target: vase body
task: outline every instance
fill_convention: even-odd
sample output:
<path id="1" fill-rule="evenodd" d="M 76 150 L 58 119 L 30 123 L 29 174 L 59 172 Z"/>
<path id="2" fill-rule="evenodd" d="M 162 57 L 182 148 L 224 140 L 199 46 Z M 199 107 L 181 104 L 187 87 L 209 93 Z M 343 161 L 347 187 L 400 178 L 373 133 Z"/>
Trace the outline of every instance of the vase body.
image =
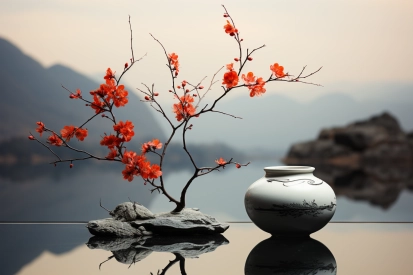
<path id="1" fill-rule="evenodd" d="M 334 215 L 336 208 L 336 197 L 333 190 L 327 183 L 313 175 L 314 168 L 305 166 L 275 166 L 264 168 L 265 176 L 253 183 L 248 189 L 246 193 L 244 202 L 247 213 L 251 220 L 261 229 L 275 236 L 308 236 L 312 233 L 318 231 L 328 223 Z"/>

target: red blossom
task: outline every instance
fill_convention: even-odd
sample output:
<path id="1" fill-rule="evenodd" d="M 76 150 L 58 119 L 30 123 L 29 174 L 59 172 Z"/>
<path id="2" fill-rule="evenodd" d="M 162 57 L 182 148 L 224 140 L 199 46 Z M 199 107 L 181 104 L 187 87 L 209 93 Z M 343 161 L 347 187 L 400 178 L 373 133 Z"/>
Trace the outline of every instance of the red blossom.
<path id="1" fill-rule="evenodd" d="M 149 161 L 139 162 L 139 175 L 144 179 L 148 179 L 151 172 L 151 168 L 150 163 Z"/>
<path id="2" fill-rule="evenodd" d="M 48 141 L 51 145 L 60 146 L 64 143 L 63 142 L 54 132 L 52 135 L 48 137 Z"/>
<path id="3" fill-rule="evenodd" d="M 250 72 L 246 75 L 243 74 L 242 77 L 245 83 L 250 91 L 250 95 L 251 97 L 258 96 L 266 92 L 266 89 L 264 88 L 265 82 L 262 78 L 263 77 L 256 78 L 253 73 L 254 72 Z"/>
<path id="4" fill-rule="evenodd" d="M 221 158 L 215 160 L 215 162 L 219 165 L 223 166 L 224 165 L 228 163 L 221 157 Z"/>
<path id="5" fill-rule="evenodd" d="M 227 19 L 227 23 L 228 24 L 224 25 L 225 32 L 229 34 L 231 36 L 233 36 L 239 31 L 235 28 L 234 27 Z"/>
<path id="6" fill-rule="evenodd" d="M 255 85 L 255 77 L 253 73 L 254 72 L 249 72 L 247 75 L 243 74 L 242 73 L 242 78 L 247 85 L 252 84 L 254 83 Z"/>
<path id="7" fill-rule="evenodd" d="M 159 140 L 160 139 L 153 139 L 152 141 L 148 142 L 149 146 L 151 146 L 151 148 L 155 150 L 156 149 L 161 149 L 163 145 Z"/>
<path id="8" fill-rule="evenodd" d="M 287 76 L 284 72 L 284 67 L 279 65 L 278 63 L 274 63 L 274 65 L 272 65 L 271 64 L 270 69 L 277 78 L 282 78 L 286 76 Z"/>
<path id="9" fill-rule="evenodd" d="M 84 139 L 88 134 L 88 133 L 87 129 L 78 128 L 72 125 L 68 126 L 64 126 L 64 128 L 60 131 L 62 138 L 64 138 L 68 143 L 72 137 L 76 136 L 76 137 L 79 141 L 83 141 Z"/>
<path id="10" fill-rule="evenodd" d="M 122 162 L 122 163 L 127 164 L 132 164 L 134 159 L 137 155 L 135 152 L 131 151 L 126 151 L 126 149 L 123 155 Z"/>
<path id="11" fill-rule="evenodd" d="M 141 150 L 142 148 L 142 154 L 146 154 L 149 150 L 150 152 L 150 147 L 148 143 L 143 143 L 142 146 Z"/>
<path id="12" fill-rule="evenodd" d="M 79 90 L 78 88 L 76 91 L 76 94 L 71 93 L 69 97 L 72 99 L 77 99 L 82 97 L 81 92 L 80 88 Z"/>
<path id="13" fill-rule="evenodd" d="M 241 165 L 239 163 L 235 163 L 237 164 L 235 165 L 237 169 L 241 168 Z"/>
<path id="14" fill-rule="evenodd" d="M 180 102 L 173 105 L 173 111 L 176 115 L 176 117 L 177 121 L 181 121 L 182 119 L 186 119 L 191 116 L 195 114 L 196 110 L 194 106 L 191 104 L 194 102 L 194 98 L 191 95 L 187 94 L 184 96 L 180 97 Z"/>
<path id="15" fill-rule="evenodd" d="M 162 175 L 162 171 L 160 170 L 160 166 L 156 164 L 152 165 L 149 173 L 148 176 L 151 179 L 155 179 L 161 176 Z"/>
<path id="16" fill-rule="evenodd" d="M 82 141 L 86 138 L 88 134 L 88 130 L 87 129 L 77 128 L 76 132 L 75 133 L 76 138 L 80 141 Z"/>
<path id="17" fill-rule="evenodd" d="M 119 146 L 122 141 L 122 139 L 117 137 L 113 135 L 108 135 L 110 136 L 104 136 L 100 142 L 101 145 L 103 146 L 107 146 L 109 148 L 119 147 Z"/>
<path id="18" fill-rule="evenodd" d="M 177 76 L 179 72 L 179 66 L 178 55 L 174 54 L 176 53 L 172 53 L 168 55 L 169 61 L 170 61 L 170 65 L 174 68 L 171 69 L 175 70 L 175 76 Z"/>
<path id="19" fill-rule="evenodd" d="M 106 103 L 102 101 L 101 97 L 100 97 L 96 94 L 94 94 L 93 97 L 94 100 L 92 104 L 90 104 L 91 108 L 94 109 L 96 114 L 98 114 L 105 111 L 104 107 L 106 106 Z"/>
<path id="20" fill-rule="evenodd" d="M 132 165 L 126 165 L 124 170 L 122 171 L 123 177 L 124 179 L 129 181 L 130 182 L 132 181 L 135 173 L 135 167 Z"/>
<path id="21" fill-rule="evenodd" d="M 224 74 L 223 80 L 222 84 L 225 84 L 227 88 L 228 89 L 233 87 L 237 85 L 239 80 L 238 74 L 233 70 L 233 65 L 232 63 L 227 65 L 227 69 L 230 70 Z"/>
<path id="22" fill-rule="evenodd" d="M 30 135 L 29 137 L 28 135 L 28 139 L 33 140 L 35 140 L 34 136 Z"/>
<path id="23" fill-rule="evenodd" d="M 258 78 L 256 82 L 257 84 L 249 87 L 250 89 L 250 97 L 259 96 L 266 92 L 266 89 L 264 88 L 265 82 L 262 78 L 261 76 L 260 78 Z"/>
<path id="24" fill-rule="evenodd" d="M 68 126 L 64 126 L 64 127 L 60 132 L 60 133 L 62 137 L 63 138 L 68 142 L 74 135 L 75 127 L 72 125 Z"/>
<path id="25" fill-rule="evenodd" d="M 121 107 L 125 106 L 128 102 L 128 97 L 127 99 L 128 93 L 125 89 L 124 91 L 124 85 L 118 85 L 113 92 L 110 96 L 110 97 L 113 101 L 114 105 L 117 107 Z"/>
<path id="26" fill-rule="evenodd" d="M 109 153 L 106 157 L 106 158 L 111 160 L 115 159 L 118 155 L 118 151 L 116 149 L 112 148 L 110 148 L 110 152 Z"/>
<path id="27" fill-rule="evenodd" d="M 45 127 L 44 123 L 43 123 L 39 121 L 40 122 L 37 122 L 38 127 L 36 129 L 36 133 L 37 131 L 40 135 L 41 136 L 45 129 Z"/>
<path id="28" fill-rule="evenodd" d="M 159 140 L 160 139 L 154 139 L 151 141 L 147 142 L 143 144 L 142 145 L 142 154 L 144 154 L 151 150 L 161 149 L 163 145 Z"/>
<path id="29" fill-rule="evenodd" d="M 140 176 L 144 179 L 149 179 L 147 178 L 153 179 L 157 178 L 163 174 L 160 170 L 160 166 L 155 164 L 153 165 L 148 161 L 144 155 L 138 155 L 132 151 L 125 151 L 123 155 L 122 162 L 126 164 L 125 168 L 122 172 L 124 179 L 129 180 L 127 181 L 132 181 L 134 176 Z"/>
<path id="30" fill-rule="evenodd" d="M 132 122 L 127 120 L 126 122 L 119 121 L 119 123 L 113 126 L 114 131 L 115 131 L 121 134 L 123 138 L 124 141 L 129 142 L 132 138 L 134 136 L 134 132 L 133 130 L 134 126 Z"/>
<path id="31" fill-rule="evenodd" d="M 114 78 L 115 78 L 114 74 L 110 68 L 108 68 L 106 72 L 106 76 L 105 74 L 104 79 L 106 80 L 106 84 L 109 85 L 113 86 L 115 85 L 115 81 Z"/>

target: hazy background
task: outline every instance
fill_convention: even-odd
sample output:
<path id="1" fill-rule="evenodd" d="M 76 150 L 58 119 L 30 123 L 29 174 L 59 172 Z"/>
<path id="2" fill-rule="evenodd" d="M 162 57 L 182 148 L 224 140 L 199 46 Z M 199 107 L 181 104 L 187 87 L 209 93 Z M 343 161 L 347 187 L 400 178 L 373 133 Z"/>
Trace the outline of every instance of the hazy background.
<path id="1" fill-rule="evenodd" d="M 129 197 L 146 205 L 154 212 L 171 210 L 172 206 L 164 197 L 152 194 L 137 180 L 130 184 L 121 179 L 121 166 L 106 166 L 93 163 L 75 163 L 74 170 L 60 165 L 55 169 L 48 164 L 47 151 L 27 140 L 28 130 L 34 131 L 36 121 L 41 120 L 54 128 L 78 123 L 92 111 L 78 101 L 69 101 L 61 83 L 73 90 L 80 87 L 85 95 L 99 84 L 108 66 L 120 73 L 131 57 L 128 15 L 131 15 L 135 58 L 148 55 L 133 67 L 124 79 L 131 92 L 143 82 L 149 85 L 154 83 L 161 102 L 172 117 L 172 96 L 168 92 L 171 84 L 162 48 L 149 36 L 150 32 L 163 43 L 168 52 L 179 54 L 181 69 L 178 79 L 195 83 L 208 75 L 203 85 L 207 86 L 213 74 L 222 66 L 231 62 L 238 53 L 237 43 L 223 31 L 225 20 L 221 4 L 225 4 L 241 34 L 245 48 L 253 49 L 265 44 L 265 48 L 256 53 L 244 72 L 253 71 L 256 75 L 268 77 L 270 65 L 278 62 L 292 75 L 298 74 L 305 64 L 309 73 L 323 66 L 322 70 L 310 79 L 324 87 L 290 83 L 268 83 L 266 95 L 250 99 L 247 89 L 236 89 L 216 108 L 244 118 L 239 120 L 219 115 L 209 115 L 191 120 L 195 127 L 188 135 L 189 146 L 206 166 L 212 164 L 215 158 L 221 157 L 254 162 L 238 171 L 233 167 L 197 180 L 188 192 L 188 207 L 195 207 L 224 221 L 248 221 L 243 204 L 243 197 L 249 185 L 263 175 L 262 166 L 278 165 L 291 144 L 315 138 L 321 128 L 339 126 L 388 111 L 396 117 L 406 132 L 413 131 L 413 81 L 411 65 L 413 60 L 413 2 L 400 0 L 390 1 L 377 0 L 247 1 L 161 1 L 53 0 L 45 1 L 0 1 L 0 81 L 1 85 L 0 118 L 2 129 L 0 136 L 0 221 L 81 221 L 104 217 L 108 214 L 98 205 L 100 199 L 111 209 Z M 381 204 L 370 200 L 378 194 L 354 199 L 345 194 L 348 190 L 363 193 L 359 185 L 346 187 L 338 197 L 338 207 L 334 219 L 348 221 L 412 221 L 412 178 L 409 174 L 401 184 L 377 184 L 390 199 Z M 148 138 L 159 137 L 163 140 L 170 131 L 162 119 L 131 95 L 131 103 L 121 115 L 134 121 L 137 135 L 135 149 Z M 176 153 L 180 145 L 171 148 L 172 158 L 165 170 L 168 191 L 176 196 L 191 173 L 186 162 Z M 22 257 L 22 251 L 18 251 L 19 259 L 10 269 L 17 270 L 40 254 L 46 248 L 40 246 Z M 107 125 L 101 120 L 96 121 L 97 136 L 88 138 L 90 142 L 98 140 Z M 222 93 L 219 81 L 214 87 L 205 103 L 209 102 Z M 26 243 L 20 244 L 11 239 L 9 247 L 31 247 Z M 73 249 L 73 244 L 61 251 Z M 222 71 L 216 78 L 221 81 Z M 14 228 L 8 235 L 15 234 Z"/>
<path id="2" fill-rule="evenodd" d="M 294 83 L 268 83 L 266 95 L 250 99 L 247 89 L 236 89 L 216 108 L 244 118 L 242 120 L 215 114 L 209 114 L 193 120 L 194 128 L 188 135 L 191 150 L 196 150 L 201 145 L 221 143 L 236 151 L 208 156 L 207 163 L 219 157 L 229 158 L 238 154 L 250 157 L 239 160 L 264 159 L 264 166 L 278 164 L 291 144 L 316 137 L 321 128 L 342 125 L 386 111 L 396 116 L 404 130 L 408 132 L 413 130 L 412 107 L 413 100 L 411 68 L 413 41 L 413 4 L 409 1 L 187 1 L 18 1 L 0 2 L 0 37 L 11 44 L 3 43 L 6 49 L 17 47 L 24 53 L 19 53 L 20 64 L 5 56 L 2 66 L 4 81 L 9 81 L 8 72 L 16 72 L 12 88 L 2 89 L 6 99 L 17 93 L 22 83 L 26 84 L 25 94 L 17 97 L 23 102 L 4 100 L 2 109 L 31 110 L 25 119 L 33 120 L 33 128 L 16 127 L 15 135 L 11 130 L 17 118 L 9 113 L 3 114 L 3 121 L 8 138 L 14 135 L 25 138 L 29 129 L 34 130 L 36 121 L 62 123 L 48 112 L 53 106 L 82 117 L 83 107 L 69 100 L 60 85 L 82 89 L 85 95 L 100 82 L 108 66 L 119 73 L 131 56 L 128 15 L 131 16 L 135 57 L 146 56 L 130 70 L 124 79 L 130 90 L 140 96 L 134 87 L 142 87 L 141 83 L 154 84 L 160 95 L 159 100 L 172 118 L 172 95 L 168 93 L 171 83 L 164 54 L 160 46 L 149 36 L 150 32 L 163 43 L 168 53 L 178 53 L 181 66 L 178 81 L 185 80 L 194 83 L 208 76 L 202 85 L 207 86 L 213 74 L 222 66 L 233 61 L 238 54 L 237 43 L 224 32 L 223 3 L 233 17 L 243 39 L 244 49 L 252 49 L 265 44 L 264 48 L 253 55 L 254 60 L 248 63 L 245 72 L 252 71 L 257 75 L 268 77 L 270 65 L 278 61 L 292 75 L 299 73 L 306 64 L 308 73 L 323 66 L 322 70 L 308 80 L 324 85 L 323 87 Z M 137 124 L 135 131 L 143 138 L 166 136 L 169 132 L 168 126 L 155 111 L 152 116 L 139 114 L 134 119 L 132 114 L 138 107 L 130 107 L 126 116 Z M 218 81 L 204 103 L 210 102 L 222 93 L 220 85 L 223 71 L 216 76 Z M 34 71 L 45 70 L 46 77 L 38 77 L 39 86 L 27 84 Z M 28 57 L 40 62 L 32 66 L 30 73 L 18 71 L 31 61 Z M 53 89 L 53 98 L 42 93 L 47 86 Z M 3 177 L 14 179 L 7 167 L 2 170 Z M 48 104 L 37 107 L 31 100 L 38 100 Z M 131 95 L 131 100 L 139 104 L 139 100 Z M 10 148 L 12 142 L 2 147 Z M 73 123 L 81 123 L 77 117 Z M 147 110 L 148 105 L 138 108 Z M 95 85 L 87 79 L 96 81 Z"/>
<path id="3" fill-rule="evenodd" d="M 323 84 L 324 88 L 290 84 L 286 85 L 272 84 L 268 91 L 304 101 L 308 101 L 322 94 L 339 92 L 350 95 L 358 100 L 378 96 L 374 90 L 360 92 L 360 88 L 373 84 L 408 83 L 412 81 L 410 64 L 413 59 L 413 39 L 411 35 L 413 28 L 412 1 L 351 0 L 341 1 L 187 1 L 80 1 L 28 1 L 17 0 L 0 2 L 0 35 L 13 43 L 46 67 L 58 63 L 68 66 L 81 73 L 91 76 L 102 75 L 108 66 L 120 72 L 130 57 L 130 45 L 128 19 L 130 14 L 134 33 L 134 48 L 136 58 L 148 52 L 147 57 L 128 74 L 127 81 L 136 88 L 142 82 L 156 84 L 160 92 L 167 91 L 170 84 L 165 65 L 165 58 L 159 46 L 149 35 L 149 32 L 163 42 L 168 52 L 177 52 L 181 62 L 180 78 L 195 82 L 206 75 L 211 76 L 219 67 L 228 63 L 237 55 L 237 45 L 223 31 L 224 20 L 221 4 L 225 4 L 244 39 L 244 46 L 251 49 L 266 43 L 267 47 L 257 53 L 248 68 L 260 75 L 268 75 L 269 65 L 278 62 L 291 74 L 297 74 L 305 64 L 311 72 L 322 65 L 324 69 L 311 80 Z M 393 97 L 391 91 L 379 97 Z M 237 96 L 248 92 L 239 90 Z M 220 92 L 221 88 L 217 85 L 215 92 Z M 170 97 L 165 92 L 164 97 Z"/>
<path id="4" fill-rule="evenodd" d="M 413 102 L 411 95 L 412 82 L 411 69 L 413 38 L 409 34 L 413 33 L 413 4 L 409 1 L 352 0 L 340 1 L 131 1 L 18 1 L 0 2 L 0 36 L 19 47 L 22 51 L 47 67 L 58 63 L 95 79 L 101 79 L 108 66 L 119 72 L 131 56 L 128 18 L 130 14 L 133 28 L 135 58 L 147 54 L 143 60 L 134 66 L 124 79 L 130 87 L 142 87 L 141 81 L 149 85 L 154 84 L 160 94 L 159 100 L 171 106 L 173 97 L 166 91 L 171 87 L 164 52 L 148 33 L 151 33 L 161 41 L 169 52 L 175 52 L 179 55 L 181 70 L 178 80 L 185 80 L 195 83 L 207 75 L 204 85 L 208 84 L 213 73 L 222 66 L 232 61 L 238 52 L 237 44 L 223 30 L 224 20 L 221 4 L 225 4 L 244 39 L 243 46 L 250 49 L 266 44 L 265 48 L 254 54 L 254 61 L 249 63 L 245 71 L 253 70 L 256 75 L 269 76 L 269 65 L 278 62 L 291 74 L 298 74 L 302 67 L 307 64 L 308 73 L 323 66 L 322 70 L 309 80 L 325 86 L 321 87 L 291 83 L 268 83 L 266 94 L 261 98 L 249 99 L 247 89 L 238 89 L 228 96 L 229 103 L 223 106 L 222 110 L 228 110 L 227 106 L 237 107 L 243 111 L 233 110 L 246 121 L 239 122 L 223 117 L 205 118 L 210 128 L 201 123 L 192 134 L 192 142 L 223 141 L 236 147 L 262 149 L 256 136 L 253 140 L 247 134 L 268 127 L 281 127 L 279 131 L 282 135 L 274 135 L 272 145 L 283 153 L 291 143 L 313 138 L 321 128 L 346 123 L 388 110 L 392 111 L 400 121 L 404 130 L 413 130 L 413 124 L 409 118 L 411 114 L 405 110 Z M 268 112 L 259 128 L 251 129 L 248 125 L 257 125 L 253 113 L 264 110 Z M 288 108 L 279 110 L 272 105 L 285 99 L 292 99 L 296 109 L 284 104 L 277 104 Z M 211 101 L 223 91 L 218 83 L 208 97 Z M 309 125 L 303 132 L 297 132 L 291 124 Z M 303 114 L 297 116 L 297 110 L 309 110 Z M 238 96 L 245 99 L 233 102 Z M 232 131 L 226 133 L 229 123 Z M 222 72 L 216 78 L 222 80 Z M 344 108 L 333 113 L 340 106 Z M 330 96 L 340 94 L 340 98 Z M 320 98 L 327 102 L 319 102 Z"/>

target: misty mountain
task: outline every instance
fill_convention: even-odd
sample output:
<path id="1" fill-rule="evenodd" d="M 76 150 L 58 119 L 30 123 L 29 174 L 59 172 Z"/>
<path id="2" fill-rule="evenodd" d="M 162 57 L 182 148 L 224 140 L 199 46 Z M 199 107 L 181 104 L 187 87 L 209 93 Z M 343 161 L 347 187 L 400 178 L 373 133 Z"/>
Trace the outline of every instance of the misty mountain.
<path id="1" fill-rule="evenodd" d="M 194 121 L 194 126 L 190 137 L 200 143 L 205 142 L 214 142 L 220 140 L 229 144 L 235 148 L 242 148 L 244 153 L 255 154 L 259 153 L 266 154 L 276 154 L 281 157 L 288 149 L 291 144 L 314 139 L 322 128 L 344 125 L 363 118 L 372 116 L 387 111 L 395 116 L 404 130 L 408 132 L 413 130 L 413 85 L 401 84 L 389 84 L 388 86 L 374 87 L 377 91 L 377 96 L 363 101 L 357 101 L 347 95 L 339 93 L 332 93 L 318 98 L 308 103 L 300 103 L 290 98 L 267 91 L 263 96 L 251 98 L 247 95 L 223 101 L 216 105 L 216 109 L 243 118 L 237 119 L 220 114 L 207 114 Z M 303 89 L 307 88 L 303 84 Z"/>
<path id="2" fill-rule="evenodd" d="M 36 122 L 41 120 L 49 128 L 58 131 L 65 125 L 80 125 L 95 113 L 90 107 L 86 107 L 83 101 L 69 99 L 69 92 L 62 88 L 62 85 L 74 92 L 79 88 L 86 99 L 90 99 L 89 91 L 99 87 L 99 83 L 72 70 L 61 65 L 56 65 L 49 68 L 45 68 L 35 60 L 26 55 L 15 46 L 0 37 L 0 74 L 1 90 L 0 113 L 2 128 L 0 140 L 8 139 L 18 136 L 28 136 L 29 131 L 35 134 Z M 149 110 L 148 106 L 139 102 L 139 97 L 132 92 L 129 92 L 129 104 L 125 107 L 115 109 L 116 120 L 132 120 L 135 126 L 135 137 L 132 141 L 138 146 L 143 142 L 156 137 L 160 138 L 164 137 L 164 133 L 154 119 L 152 110 Z M 89 137 L 85 140 L 94 141 L 100 140 L 102 135 L 113 131 L 111 124 L 105 119 L 98 116 L 85 127 L 89 129 Z M 102 84 L 104 73 L 103 69 L 102 76 Z"/>

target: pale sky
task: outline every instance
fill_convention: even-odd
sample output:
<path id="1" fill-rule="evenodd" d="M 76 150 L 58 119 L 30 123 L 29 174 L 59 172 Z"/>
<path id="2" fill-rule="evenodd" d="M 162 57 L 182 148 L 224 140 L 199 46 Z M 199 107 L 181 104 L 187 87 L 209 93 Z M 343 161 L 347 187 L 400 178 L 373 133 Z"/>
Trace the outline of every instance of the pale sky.
<path id="1" fill-rule="evenodd" d="M 150 32 L 161 41 L 169 52 L 175 52 L 179 55 L 181 66 L 180 79 L 195 83 L 205 76 L 211 76 L 220 67 L 231 62 L 238 52 L 237 44 L 223 31 L 224 19 L 221 4 L 225 4 L 244 39 L 244 45 L 250 49 L 266 44 L 265 48 L 254 55 L 254 61 L 250 63 L 245 72 L 252 71 L 257 75 L 268 77 L 270 65 L 278 61 L 291 74 L 296 74 L 307 64 L 309 72 L 323 66 L 323 70 L 310 80 L 323 84 L 323 88 L 299 85 L 271 83 L 266 89 L 295 97 L 310 98 L 342 88 L 343 92 L 352 93 L 345 88 L 360 84 L 387 82 L 412 83 L 411 64 L 413 60 L 413 2 L 408 0 L 385 1 L 381 0 L 288 0 L 264 0 L 246 1 L 232 0 L 186 1 L 86 0 L 16 0 L 0 2 L 0 36 L 7 39 L 45 66 L 61 63 L 88 75 L 103 74 L 108 66 L 119 72 L 130 57 L 130 38 L 128 20 L 130 14 L 132 22 L 135 58 L 148 53 L 146 57 L 133 68 L 125 80 L 133 87 L 140 87 L 140 83 L 154 84 L 161 91 L 167 91 L 171 85 L 162 48 L 149 36 Z"/>

